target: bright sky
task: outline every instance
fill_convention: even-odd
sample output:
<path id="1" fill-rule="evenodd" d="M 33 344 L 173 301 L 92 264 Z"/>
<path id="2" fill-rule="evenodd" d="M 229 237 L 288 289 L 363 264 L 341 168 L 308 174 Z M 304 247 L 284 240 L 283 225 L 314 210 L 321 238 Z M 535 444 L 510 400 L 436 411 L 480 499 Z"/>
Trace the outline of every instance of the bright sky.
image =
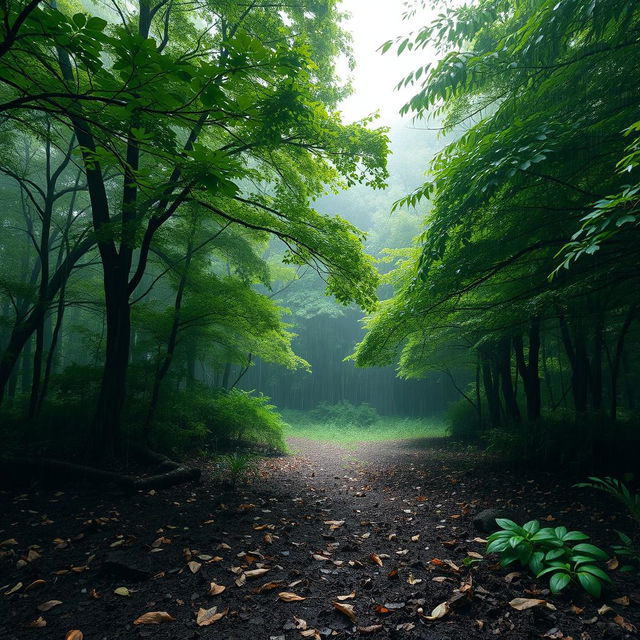
<path id="1" fill-rule="evenodd" d="M 394 89 L 398 82 L 411 71 L 429 62 L 433 55 L 428 49 L 415 52 L 405 51 L 401 56 L 397 56 L 393 47 L 383 55 L 377 50 L 384 42 L 414 30 L 428 21 L 428 13 L 424 12 L 409 22 L 402 21 L 404 6 L 403 0 L 342 0 L 342 9 L 351 13 L 351 18 L 343 25 L 353 36 L 353 50 L 357 65 L 352 75 L 354 94 L 341 104 L 344 120 L 348 122 L 361 118 L 379 109 L 381 117 L 377 122 L 386 126 L 400 119 L 398 112 L 401 107 L 416 91 L 416 86 L 410 86 L 398 92 Z M 348 70 L 346 63 L 340 73 L 347 76 Z"/>

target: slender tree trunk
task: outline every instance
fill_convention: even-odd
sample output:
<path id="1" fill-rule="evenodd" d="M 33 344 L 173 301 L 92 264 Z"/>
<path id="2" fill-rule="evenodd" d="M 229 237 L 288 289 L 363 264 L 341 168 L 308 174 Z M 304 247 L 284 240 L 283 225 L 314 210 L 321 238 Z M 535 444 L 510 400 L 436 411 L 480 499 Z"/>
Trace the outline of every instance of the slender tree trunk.
<path id="1" fill-rule="evenodd" d="M 636 314 L 637 305 L 633 304 L 629 308 L 626 314 L 619 334 L 616 343 L 616 347 L 610 373 L 611 380 L 610 401 L 610 417 L 613 422 L 617 419 L 617 409 L 618 383 L 620 368 L 623 359 L 625 338 Z"/>
<path id="2" fill-rule="evenodd" d="M 496 349 L 496 355 L 498 363 L 500 382 L 503 397 L 508 418 L 514 422 L 520 422 L 521 416 L 514 390 L 511 369 L 511 341 L 508 337 L 500 340 Z"/>
<path id="3" fill-rule="evenodd" d="M 571 368 L 571 383 L 576 413 L 581 415 L 587 411 L 588 371 L 589 365 L 585 340 L 581 330 L 577 328 L 574 332 L 575 336 L 573 340 L 572 339 L 568 324 L 563 315 L 559 316 L 562 339 L 568 358 Z"/>
<path id="4" fill-rule="evenodd" d="M 528 362 L 526 362 L 522 337 L 518 336 L 514 337 L 513 342 L 517 366 L 523 381 L 523 386 L 525 393 L 527 405 L 527 416 L 529 420 L 535 422 L 540 418 L 541 410 L 541 394 L 539 372 L 540 330 L 540 323 L 539 319 L 535 318 L 531 322 L 529 331 Z"/>
<path id="5" fill-rule="evenodd" d="M 493 374 L 490 360 L 485 352 L 481 352 L 481 363 L 483 384 L 487 401 L 490 422 L 489 427 L 494 428 L 500 425 L 500 403 L 497 382 Z"/>

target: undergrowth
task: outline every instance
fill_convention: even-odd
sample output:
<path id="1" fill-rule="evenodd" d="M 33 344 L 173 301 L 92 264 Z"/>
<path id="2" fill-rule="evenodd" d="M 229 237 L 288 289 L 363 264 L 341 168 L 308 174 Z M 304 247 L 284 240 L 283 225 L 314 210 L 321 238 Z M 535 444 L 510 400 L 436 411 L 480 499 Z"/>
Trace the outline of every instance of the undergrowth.
<path id="1" fill-rule="evenodd" d="M 311 412 L 295 410 L 285 410 L 282 415 L 287 424 L 286 435 L 342 444 L 370 441 L 383 441 L 422 438 L 443 438 L 447 436 L 445 424 L 439 419 L 434 417 L 426 418 L 417 418 L 390 416 L 380 416 L 376 422 L 365 427 L 361 427 L 348 423 L 332 420 L 320 420 L 314 417 Z"/>

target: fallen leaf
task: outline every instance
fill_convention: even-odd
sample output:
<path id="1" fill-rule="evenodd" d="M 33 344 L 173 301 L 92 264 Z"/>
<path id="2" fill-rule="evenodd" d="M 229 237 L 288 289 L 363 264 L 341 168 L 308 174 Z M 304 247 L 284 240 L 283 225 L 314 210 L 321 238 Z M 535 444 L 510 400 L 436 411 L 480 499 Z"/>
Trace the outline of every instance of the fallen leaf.
<path id="1" fill-rule="evenodd" d="M 469 557 L 477 559 L 483 559 L 483 556 L 479 553 L 471 551 L 468 551 L 467 554 Z"/>
<path id="2" fill-rule="evenodd" d="M 579 615 L 583 613 L 584 612 L 584 608 L 579 607 L 574 604 L 572 604 L 570 608 L 570 612 L 574 614 Z"/>
<path id="3" fill-rule="evenodd" d="M 636 631 L 636 627 L 621 616 L 617 615 L 613 619 L 615 623 L 626 631 L 633 633 L 637 632 Z"/>
<path id="4" fill-rule="evenodd" d="M 414 577 L 413 574 L 409 574 L 407 581 L 408 584 L 413 585 L 419 584 L 424 580 L 417 578 Z"/>
<path id="5" fill-rule="evenodd" d="M 127 597 L 131 595 L 131 593 L 127 587 L 119 587 L 115 589 L 114 590 L 114 594 Z"/>
<path id="6" fill-rule="evenodd" d="M 65 636 L 65 640 L 83 640 L 84 636 L 81 630 L 70 630 Z"/>
<path id="7" fill-rule="evenodd" d="M 289 602 L 305 600 L 306 598 L 291 592 L 280 592 L 278 595 L 279 599 L 286 602 Z"/>
<path id="8" fill-rule="evenodd" d="M 357 629 L 359 633 L 364 634 L 372 634 L 377 632 L 383 629 L 383 625 L 379 624 L 375 625 L 373 625 L 362 627 L 358 627 Z"/>
<path id="9" fill-rule="evenodd" d="M 350 593 L 350 594 L 338 596 L 335 598 L 339 601 L 344 601 L 346 600 L 355 598 L 356 594 L 354 590 L 353 592 Z"/>
<path id="10" fill-rule="evenodd" d="M 345 520 L 327 520 L 329 521 L 324 521 L 324 524 L 330 525 L 330 530 L 334 530 L 341 527 L 345 524 Z"/>
<path id="11" fill-rule="evenodd" d="M 167 612 L 163 611 L 154 611 L 152 612 L 148 612 L 143 614 L 135 620 L 134 620 L 133 624 L 137 625 L 144 624 L 158 624 L 172 622 L 176 619 Z"/>
<path id="12" fill-rule="evenodd" d="M 208 626 L 218 621 L 227 615 L 228 609 L 218 612 L 216 606 L 209 609 L 200 608 L 197 614 L 196 620 L 197 626 Z"/>
<path id="13" fill-rule="evenodd" d="M 603 604 L 596 612 L 600 615 L 605 615 L 608 613 L 613 611 L 613 609 L 609 606 L 605 604 Z"/>
<path id="14" fill-rule="evenodd" d="M 43 586 L 46 582 L 45 580 L 41 579 L 37 579 L 32 582 L 26 587 L 25 587 L 24 591 L 27 592 L 35 588 Z"/>
<path id="15" fill-rule="evenodd" d="M 49 600 L 37 606 L 37 610 L 44 612 L 48 611 L 53 608 L 63 603 L 61 602 L 63 601 L 55 600 Z"/>
<path id="16" fill-rule="evenodd" d="M 372 552 L 369 556 L 370 560 L 376 564 L 381 567 L 383 566 L 383 563 L 381 559 L 377 554 L 373 553 Z"/>
<path id="17" fill-rule="evenodd" d="M 267 573 L 270 569 L 266 568 L 259 568 L 261 569 L 257 569 L 246 571 L 245 570 L 244 575 L 248 578 L 252 578 L 261 576 Z"/>
<path id="18" fill-rule="evenodd" d="M 353 622 L 357 621 L 353 605 L 345 604 L 338 602 L 332 602 L 333 607 L 346 616 Z"/>
<path id="19" fill-rule="evenodd" d="M 386 614 L 391 612 L 391 609 L 388 608 L 382 605 L 378 604 L 379 605 L 375 605 L 374 609 L 377 613 L 382 614 Z"/>
<path id="20" fill-rule="evenodd" d="M 298 630 L 303 631 L 307 629 L 307 622 L 303 619 L 293 616 L 295 628 Z"/>
<path id="21" fill-rule="evenodd" d="M 222 585 L 219 585 L 214 582 L 210 582 L 210 588 L 208 592 L 208 595 L 213 596 L 218 595 L 225 591 L 226 587 Z"/>
<path id="22" fill-rule="evenodd" d="M 606 563 L 606 565 L 609 570 L 613 570 L 617 569 L 619 565 L 619 560 L 615 557 L 611 557 Z"/>
<path id="23" fill-rule="evenodd" d="M 198 572 L 202 566 L 201 563 L 194 561 L 190 561 L 189 563 L 188 561 L 188 566 L 192 574 L 194 574 Z"/>
<path id="24" fill-rule="evenodd" d="M 264 584 L 255 590 L 255 593 L 259 594 L 279 587 L 283 586 L 283 581 L 273 581 Z"/>
<path id="25" fill-rule="evenodd" d="M 4 595 L 7 596 L 12 594 L 18 591 L 23 587 L 23 582 L 19 582 L 10 589 L 4 592 Z"/>
<path id="26" fill-rule="evenodd" d="M 46 620 L 41 616 L 36 619 L 28 623 L 24 624 L 24 627 L 29 628 L 41 628 L 46 626 L 47 624 Z"/>
<path id="27" fill-rule="evenodd" d="M 509 603 L 510 606 L 515 609 L 521 611 L 538 606 L 548 605 L 547 600 L 528 598 L 513 598 Z"/>
<path id="28" fill-rule="evenodd" d="M 621 597 L 613 599 L 613 602 L 620 605 L 625 607 L 630 605 L 630 600 L 629 596 L 625 596 L 627 595 Z"/>
<path id="29" fill-rule="evenodd" d="M 19 544 L 15 538 L 9 538 L 11 539 L 6 539 L 0 542 L 0 547 L 9 546 L 15 546 Z"/>
<path id="30" fill-rule="evenodd" d="M 447 602 L 443 602 L 434 608 L 429 616 L 423 614 L 419 614 L 422 619 L 429 621 L 433 621 L 442 618 L 448 614 L 450 610 L 449 606 Z"/>

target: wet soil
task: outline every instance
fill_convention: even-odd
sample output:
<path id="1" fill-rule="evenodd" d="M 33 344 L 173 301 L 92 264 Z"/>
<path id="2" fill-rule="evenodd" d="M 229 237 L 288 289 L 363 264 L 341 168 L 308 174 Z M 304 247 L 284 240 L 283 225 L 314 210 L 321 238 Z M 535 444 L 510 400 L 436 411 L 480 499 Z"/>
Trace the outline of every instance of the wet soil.
<path id="1" fill-rule="evenodd" d="M 573 588 L 556 597 L 549 594 L 545 580 L 537 581 L 516 568 L 499 568 L 495 556 L 484 556 L 486 533 L 473 529 L 473 515 L 486 508 L 500 508 L 520 519 L 537 517 L 546 526 L 562 525 L 587 532 L 603 548 L 615 542 L 614 528 L 632 532 L 633 525 L 608 497 L 570 486 L 577 478 L 503 468 L 478 453 L 454 451 L 436 440 L 362 443 L 349 447 L 291 438 L 292 455 L 262 461 L 258 475 L 231 488 L 216 477 L 212 467 L 205 467 L 202 482 L 127 496 L 87 487 L 37 486 L 0 492 L 0 639 L 64 639 L 70 631 L 80 630 L 85 640 L 222 638 L 227 639 L 280 640 L 359 637 L 442 640 L 500 637 L 506 639 L 550 638 L 580 640 L 636 637 L 640 621 L 640 581 L 637 576 L 610 569 L 614 584 L 596 600 Z M 547 602 L 520 612 L 508 604 L 516 597 Z M 439 604 L 449 601 L 448 612 L 441 618 L 426 620 Z M 160 624 L 134 624 L 148 612 L 165 612 L 151 617 Z"/>

